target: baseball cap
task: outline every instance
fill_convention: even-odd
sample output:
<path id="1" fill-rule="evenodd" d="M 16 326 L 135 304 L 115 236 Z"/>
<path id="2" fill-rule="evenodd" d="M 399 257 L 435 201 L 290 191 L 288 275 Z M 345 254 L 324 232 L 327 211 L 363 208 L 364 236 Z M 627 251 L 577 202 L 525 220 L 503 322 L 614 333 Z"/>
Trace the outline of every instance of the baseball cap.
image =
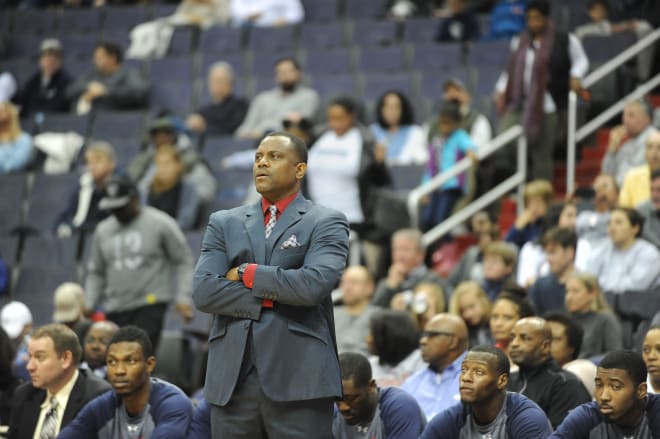
<path id="1" fill-rule="evenodd" d="M 462 89 L 463 90 L 467 90 L 467 88 L 463 81 L 456 77 L 452 77 L 452 78 L 446 80 L 443 84 L 443 90 L 445 90 L 449 87 L 453 87 Z"/>
<path id="2" fill-rule="evenodd" d="M 58 287 L 55 291 L 54 296 L 54 308 L 53 321 L 60 323 L 65 323 L 75 321 L 79 318 L 82 312 L 84 292 L 82 288 L 79 284 L 71 282 L 66 282 Z"/>
<path id="3" fill-rule="evenodd" d="M 104 195 L 99 202 L 99 209 L 104 210 L 108 210 L 117 209 L 126 206 L 137 193 L 137 188 L 131 179 L 125 176 L 113 176 L 107 184 Z"/>
<path id="4" fill-rule="evenodd" d="M 61 43 L 58 39 L 54 38 L 46 38 L 41 43 L 40 50 L 43 54 L 43 52 L 51 52 L 62 53 L 62 47 Z"/>
<path id="5" fill-rule="evenodd" d="M 32 316 L 30 311 L 24 303 L 17 301 L 11 301 L 5 305 L 0 313 L 0 321 L 3 329 L 11 339 L 15 339 L 20 335 L 23 330 L 25 325 L 32 323 Z"/>

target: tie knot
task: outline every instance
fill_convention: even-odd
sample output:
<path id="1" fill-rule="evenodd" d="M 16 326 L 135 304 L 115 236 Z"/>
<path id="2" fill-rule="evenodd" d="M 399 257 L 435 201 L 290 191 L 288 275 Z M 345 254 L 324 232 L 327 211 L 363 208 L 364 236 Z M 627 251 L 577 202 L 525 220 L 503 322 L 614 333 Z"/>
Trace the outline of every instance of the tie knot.
<path id="1" fill-rule="evenodd" d="M 57 408 L 59 403 L 58 402 L 57 398 L 54 396 L 53 395 L 50 399 L 50 405 L 51 409 L 55 409 Z"/>

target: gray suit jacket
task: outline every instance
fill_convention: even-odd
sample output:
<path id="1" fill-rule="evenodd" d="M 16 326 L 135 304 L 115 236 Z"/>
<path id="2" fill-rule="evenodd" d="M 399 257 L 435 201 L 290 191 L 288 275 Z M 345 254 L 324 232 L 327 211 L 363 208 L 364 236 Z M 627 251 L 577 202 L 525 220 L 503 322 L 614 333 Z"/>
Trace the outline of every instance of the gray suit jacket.
<path id="1" fill-rule="evenodd" d="M 237 381 L 246 344 L 251 329 L 255 363 L 264 393 L 273 401 L 293 401 L 342 396 L 341 383 L 334 332 L 334 320 L 330 295 L 345 266 L 348 250 L 348 223 L 343 213 L 316 205 L 298 195 L 282 214 L 269 239 L 265 239 L 263 214 L 260 201 L 254 204 L 212 214 L 204 238 L 200 257 L 195 271 L 193 299 L 198 309 L 215 315 L 209 338 L 209 356 L 204 396 L 210 403 L 223 406 L 229 402 Z M 229 269 L 245 262 L 258 264 L 252 289 L 246 288 L 242 282 L 230 281 L 223 277 Z M 262 312 L 262 298 L 273 299 L 275 306 L 273 312 Z M 299 246 L 282 245 L 294 235 Z"/>

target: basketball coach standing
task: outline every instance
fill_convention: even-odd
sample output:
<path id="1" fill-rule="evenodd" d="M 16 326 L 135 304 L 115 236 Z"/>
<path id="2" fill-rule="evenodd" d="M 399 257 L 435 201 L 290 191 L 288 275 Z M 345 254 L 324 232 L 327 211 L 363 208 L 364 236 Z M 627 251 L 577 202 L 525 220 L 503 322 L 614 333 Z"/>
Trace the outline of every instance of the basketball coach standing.
<path id="1" fill-rule="evenodd" d="M 212 214 L 204 238 L 200 257 L 195 271 L 193 300 L 198 309 L 215 315 L 209 339 L 209 355 L 204 396 L 211 405 L 211 425 L 214 438 L 277 439 L 330 438 L 334 399 L 341 396 L 341 382 L 334 332 L 334 321 L 330 294 L 345 267 L 348 250 L 348 222 L 342 213 L 313 204 L 299 193 L 301 182 L 306 172 L 307 148 L 301 140 L 291 135 L 277 132 L 264 137 L 257 150 L 253 166 L 254 183 L 262 198 L 258 203 Z"/>

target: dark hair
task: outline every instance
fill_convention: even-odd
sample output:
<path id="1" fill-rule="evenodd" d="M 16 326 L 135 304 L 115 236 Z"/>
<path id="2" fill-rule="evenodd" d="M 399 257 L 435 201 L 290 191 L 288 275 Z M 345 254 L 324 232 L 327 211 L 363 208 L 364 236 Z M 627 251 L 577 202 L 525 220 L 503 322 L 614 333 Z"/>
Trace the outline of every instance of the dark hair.
<path id="1" fill-rule="evenodd" d="M 609 352 L 603 357 L 599 365 L 599 368 L 608 369 L 621 369 L 626 371 L 632 380 L 635 386 L 647 381 L 647 369 L 645 364 L 641 355 L 635 352 L 628 350 L 618 350 Z"/>
<path id="2" fill-rule="evenodd" d="M 371 366 L 367 358 L 363 354 L 352 352 L 344 352 L 339 355 L 339 361 L 341 373 L 341 380 L 347 380 L 352 379 L 355 387 L 363 387 L 369 384 L 372 378 L 372 371 Z"/>
<path id="3" fill-rule="evenodd" d="M 460 111 L 460 105 L 458 101 L 452 99 L 448 101 L 444 101 L 439 111 L 439 117 L 443 118 L 447 118 L 456 123 L 460 123 L 462 117 Z"/>
<path id="4" fill-rule="evenodd" d="M 573 349 L 572 360 L 577 359 L 580 353 L 584 334 L 584 331 L 582 327 L 576 320 L 565 313 L 555 311 L 551 311 L 544 314 L 543 318 L 549 322 L 555 322 L 561 324 L 565 329 L 567 340 L 567 344 Z"/>
<path id="5" fill-rule="evenodd" d="M 493 303 L 494 303 L 501 299 L 510 301 L 512 303 L 516 306 L 519 315 L 519 319 L 535 316 L 535 311 L 533 306 L 531 302 L 527 298 L 520 294 L 516 291 L 503 291 L 498 295 Z M 510 290 L 513 288 L 508 288 L 506 289 Z"/>
<path id="6" fill-rule="evenodd" d="M 0 327 L 0 389 L 5 389 L 11 382 L 14 375 L 13 368 L 13 362 L 15 354 L 15 349 L 10 338 L 6 332 Z"/>
<path id="7" fill-rule="evenodd" d="M 262 139 L 262 143 L 266 138 L 273 137 L 283 137 L 287 138 L 290 142 L 291 146 L 296 153 L 300 162 L 307 163 L 308 155 L 308 150 L 307 146 L 303 140 L 296 136 L 290 133 L 282 131 L 276 131 L 268 134 Z"/>
<path id="8" fill-rule="evenodd" d="M 331 100 L 328 104 L 328 108 L 332 106 L 339 106 L 343 108 L 347 113 L 357 116 L 358 110 L 358 105 L 356 101 L 352 97 L 346 96 L 337 96 Z"/>
<path id="9" fill-rule="evenodd" d="M 577 244 L 577 237 L 576 232 L 570 229 L 557 227 L 553 227 L 546 231 L 542 238 L 541 243 L 544 246 L 550 244 L 557 244 L 564 248 L 573 248 L 575 251 Z"/>
<path id="10" fill-rule="evenodd" d="M 610 10 L 610 6 L 608 1 L 606 0 L 590 0 L 588 3 L 587 8 L 588 10 L 592 8 L 597 5 L 600 5 L 604 7 L 609 14 Z"/>
<path id="11" fill-rule="evenodd" d="M 638 226 L 638 231 L 635 237 L 641 236 L 643 230 L 644 222 L 644 217 L 635 209 L 618 206 L 613 209 L 613 211 L 620 211 L 624 213 L 628 219 L 632 227 Z"/>
<path id="12" fill-rule="evenodd" d="M 508 358 L 506 354 L 501 350 L 491 345 L 482 344 L 474 347 L 469 350 L 469 352 L 477 352 L 488 353 L 494 355 L 497 359 L 496 366 L 496 370 L 498 375 L 510 373 L 510 363 Z"/>
<path id="13" fill-rule="evenodd" d="M 113 336 L 108 346 L 109 350 L 110 345 L 122 342 L 135 342 L 141 345 L 143 354 L 145 360 L 154 355 L 154 351 L 152 343 L 147 333 L 142 329 L 136 326 L 130 325 L 120 328 Z"/>
<path id="14" fill-rule="evenodd" d="M 651 173 L 650 178 L 651 181 L 657 178 L 660 178 L 660 169 L 656 169 Z"/>
<path id="15" fill-rule="evenodd" d="M 391 95 L 397 96 L 401 104 L 401 114 L 399 124 L 402 125 L 410 125 L 414 124 L 414 111 L 409 99 L 408 99 L 406 95 L 399 91 L 395 90 L 387 90 L 378 100 L 376 106 L 376 116 L 378 124 L 385 129 L 389 127 L 382 115 L 382 109 L 384 105 L 386 96 Z"/>
<path id="16" fill-rule="evenodd" d="M 280 64 L 284 62 L 291 62 L 295 69 L 299 71 L 301 71 L 301 66 L 299 62 L 294 58 L 292 57 L 284 57 L 277 59 L 274 64 L 274 67 L 276 67 Z"/>
<path id="17" fill-rule="evenodd" d="M 527 4 L 526 13 L 532 10 L 536 10 L 544 16 L 549 18 L 550 12 L 550 3 L 546 0 L 532 0 Z"/>
<path id="18" fill-rule="evenodd" d="M 114 57 L 119 64 L 122 63 L 123 59 L 122 49 L 121 49 L 120 45 L 114 42 L 106 41 L 102 41 L 104 42 L 99 42 L 96 46 L 97 49 L 100 48 L 104 49 L 107 54 Z"/>
<path id="19" fill-rule="evenodd" d="M 79 364 L 82 357 L 82 349 L 78 337 L 74 331 L 65 325 L 57 323 L 53 323 L 42 326 L 36 329 L 32 335 L 32 339 L 36 339 L 48 337 L 53 341 L 54 348 L 58 356 L 62 356 L 66 351 L 70 351 L 72 354 L 74 364 Z"/>
<path id="20" fill-rule="evenodd" d="M 393 366 L 398 364 L 412 352 L 419 347 L 419 333 L 416 325 L 409 314 L 405 311 L 385 310 L 380 310 L 371 315 L 370 322 L 370 332 L 373 339 L 373 345 L 381 365 L 389 365 Z"/>

